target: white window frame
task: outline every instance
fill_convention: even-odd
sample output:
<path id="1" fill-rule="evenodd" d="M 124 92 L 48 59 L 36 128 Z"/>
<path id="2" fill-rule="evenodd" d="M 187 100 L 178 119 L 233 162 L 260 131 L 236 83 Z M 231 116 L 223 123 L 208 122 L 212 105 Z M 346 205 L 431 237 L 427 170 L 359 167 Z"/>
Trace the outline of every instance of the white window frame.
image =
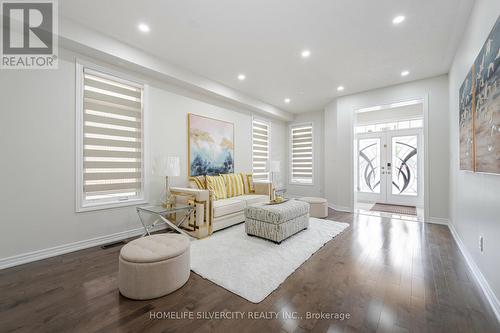
<path id="1" fill-rule="evenodd" d="M 75 120 L 76 118 L 75 139 L 75 178 L 76 206 L 75 208 L 76 212 L 82 212 L 91 211 L 144 204 L 148 202 L 149 166 L 149 139 L 148 135 L 149 131 L 149 115 L 148 108 L 149 86 L 143 81 L 122 73 L 81 59 L 77 59 L 76 62 Z M 109 77 L 109 79 L 126 84 L 139 87 L 143 89 L 142 104 L 143 102 L 142 119 L 142 126 L 141 130 L 142 136 L 142 161 L 141 190 L 139 196 L 132 198 L 116 198 L 90 202 L 84 200 L 84 194 L 83 190 L 84 180 L 84 173 L 83 169 L 84 159 L 83 155 L 84 149 L 84 132 L 83 130 L 84 122 L 83 118 L 84 114 L 83 104 L 84 104 L 84 69 L 95 72 L 102 77 Z"/>
<path id="2" fill-rule="evenodd" d="M 315 182 L 316 174 L 315 170 L 316 168 L 315 157 L 316 159 L 315 152 L 315 135 L 314 122 L 303 122 L 299 123 L 293 123 L 289 125 L 288 135 L 289 137 L 289 179 L 289 184 L 296 186 L 315 186 Z M 306 126 L 311 125 L 312 141 L 312 179 L 311 183 L 305 183 L 293 181 L 293 142 L 292 129 L 295 127 Z"/>
<path id="3" fill-rule="evenodd" d="M 407 119 L 402 118 L 398 120 L 390 121 L 375 121 L 365 122 L 360 124 L 356 124 L 355 127 L 355 131 L 354 129 L 355 134 L 372 133 L 378 133 L 389 130 L 389 131 L 394 130 L 416 129 L 423 128 L 424 119 L 422 115 L 417 117 L 411 117 L 405 118 Z M 362 127 L 366 128 L 366 126 L 370 126 L 383 125 L 391 123 L 396 123 L 398 127 L 400 123 L 408 121 L 418 121 L 416 120 L 421 120 L 422 122 L 422 126 L 417 126 L 413 127 L 403 128 L 390 129 L 375 131 L 363 131 L 357 132 L 358 128 Z"/>
<path id="4" fill-rule="evenodd" d="M 253 126 L 253 122 L 256 121 L 261 122 L 267 124 L 268 128 L 268 155 L 267 166 L 266 166 L 268 170 L 267 173 L 267 178 L 265 179 L 257 179 L 253 178 L 253 181 L 258 183 L 259 182 L 269 182 L 270 180 L 270 174 L 271 152 L 271 122 L 268 120 L 258 117 L 254 116 L 252 117 L 251 130 L 251 141 L 252 163 L 252 173 L 254 173 L 253 167 L 254 163 L 253 162 L 254 158 L 253 149 L 254 143 Z"/>

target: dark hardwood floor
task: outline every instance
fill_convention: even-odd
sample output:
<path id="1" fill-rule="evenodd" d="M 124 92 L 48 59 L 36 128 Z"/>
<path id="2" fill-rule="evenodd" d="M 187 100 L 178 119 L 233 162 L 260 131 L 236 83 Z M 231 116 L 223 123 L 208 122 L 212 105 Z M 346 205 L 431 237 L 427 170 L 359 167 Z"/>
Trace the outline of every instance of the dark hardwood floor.
<path id="1" fill-rule="evenodd" d="M 132 301 L 121 296 L 117 290 L 118 246 L 104 250 L 97 247 L 0 271 L 0 332 L 218 332 L 366 332 L 500 332 L 500 328 L 483 295 L 476 284 L 447 227 L 422 223 L 343 213 L 331 211 L 329 219 L 351 223 L 350 227 L 318 251 L 296 271 L 275 291 L 259 304 L 254 304 L 193 273 L 185 286 L 172 294 L 151 301 Z M 178 315 L 216 311 L 240 311 L 246 313 L 245 319 L 224 319 L 151 319 L 152 313 L 176 311 Z M 289 319 L 248 319 L 248 312 L 296 312 L 303 318 Z M 306 319 L 306 312 L 321 313 L 350 313 L 350 320 Z"/>

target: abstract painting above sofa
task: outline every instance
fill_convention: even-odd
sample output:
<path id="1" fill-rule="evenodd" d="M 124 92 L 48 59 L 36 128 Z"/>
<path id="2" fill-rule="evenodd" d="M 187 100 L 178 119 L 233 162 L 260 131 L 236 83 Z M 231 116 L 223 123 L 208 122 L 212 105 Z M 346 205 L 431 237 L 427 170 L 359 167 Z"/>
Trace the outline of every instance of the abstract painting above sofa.
<path id="1" fill-rule="evenodd" d="M 189 136 L 188 140 L 189 176 L 210 175 L 226 174 L 234 172 L 234 127 L 233 123 L 223 121 L 193 114 L 188 114 L 188 126 Z"/>

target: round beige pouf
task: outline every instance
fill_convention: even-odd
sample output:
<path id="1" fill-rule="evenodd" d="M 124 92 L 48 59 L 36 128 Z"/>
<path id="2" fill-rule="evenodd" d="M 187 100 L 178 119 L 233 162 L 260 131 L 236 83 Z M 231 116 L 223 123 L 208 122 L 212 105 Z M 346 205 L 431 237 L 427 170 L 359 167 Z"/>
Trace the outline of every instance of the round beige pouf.
<path id="1" fill-rule="evenodd" d="M 163 296 L 172 292 L 183 286 L 188 280 L 190 273 L 190 242 L 187 236 L 176 234 L 158 234 L 141 238 L 134 240 L 122 247 L 119 260 L 119 289 L 121 294 L 128 298 L 139 300 L 151 299 Z"/>
<path id="2" fill-rule="evenodd" d="M 310 209 L 309 213 L 311 217 L 322 218 L 324 218 L 328 216 L 328 204 L 326 199 L 317 197 L 303 197 L 299 199 L 299 200 L 307 202 L 310 204 Z"/>

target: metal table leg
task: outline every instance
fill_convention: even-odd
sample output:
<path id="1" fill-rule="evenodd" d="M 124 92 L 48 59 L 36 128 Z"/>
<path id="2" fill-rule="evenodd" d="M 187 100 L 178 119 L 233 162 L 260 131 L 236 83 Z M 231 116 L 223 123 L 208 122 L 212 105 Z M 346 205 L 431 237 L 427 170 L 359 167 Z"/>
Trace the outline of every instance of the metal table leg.
<path id="1" fill-rule="evenodd" d="M 139 217 L 139 219 L 145 230 L 145 232 L 140 236 L 143 237 L 147 235 L 148 235 L 149 237 L 150 233 L 147 227 L 147 226 L 144 222 L 141 214 L 141 210 L 137 208 L 136 207 L 136 211 Z"/>
<path id="2" fill-rule="evenodd" d="M 177 224 L 177 225 L 172 222 L 162 215 L 160 214 L 150 212 L 150 214 L 155 215 L 158 217 L 151 225 L 146 224 L 141 214 L 141 209 L 136 208 L 137 213 L 142 224 L 145 230 L 141 237 L 143 237 L 150 234 L 150 230 L 154 229 L 154 228 L 161 219 L 166 225 L 176 231 L 189 237 L 193 237 L 187 233 L 179 227 L 181 225 L 187 220 L 193 211 L 195 207 L 187 209 L 184 217 Z"/>

